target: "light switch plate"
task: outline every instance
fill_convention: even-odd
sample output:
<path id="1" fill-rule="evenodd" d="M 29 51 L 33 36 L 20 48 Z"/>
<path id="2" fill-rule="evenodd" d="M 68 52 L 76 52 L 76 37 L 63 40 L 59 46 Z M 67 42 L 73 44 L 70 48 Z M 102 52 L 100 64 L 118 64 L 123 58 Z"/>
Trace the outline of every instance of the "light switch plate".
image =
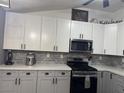
<path id="1" fill-rule="evenodd" d="M 122 63 L 124 63 L 124 58 L 122 58 Z"/>
<path id="2" fill-rule="evenodd" d="M 60 57 L 62 60 L 64 58 L 63 54 L 61 54 Z"/>
<path id="3" fill-rule="evenodd" d="M 48 59 L 50 56 L 49 52 L 46 56 Z"/>
<path id="4" fill-rule="evenodd" d="M 99 56 L 99 60 L 102 60 L 103 59 L 102 56 Z"/>

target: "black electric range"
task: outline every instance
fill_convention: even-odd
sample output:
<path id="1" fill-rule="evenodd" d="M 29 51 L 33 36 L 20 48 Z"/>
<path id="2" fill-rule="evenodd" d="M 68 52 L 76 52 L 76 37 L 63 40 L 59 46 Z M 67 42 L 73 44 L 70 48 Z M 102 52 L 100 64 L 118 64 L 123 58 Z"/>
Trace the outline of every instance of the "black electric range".
<path id="1" fill-rule="evenodd" d="M 75 58 L 73 60 L 66 62 L 68 63 L 66 64 L 72 68 L 71 81 L 71 93 L 97 93 L 97 69 L 94 68 L 88 65 L 88 62 L 85 62 L 80 59 L 75 59 Z"/>

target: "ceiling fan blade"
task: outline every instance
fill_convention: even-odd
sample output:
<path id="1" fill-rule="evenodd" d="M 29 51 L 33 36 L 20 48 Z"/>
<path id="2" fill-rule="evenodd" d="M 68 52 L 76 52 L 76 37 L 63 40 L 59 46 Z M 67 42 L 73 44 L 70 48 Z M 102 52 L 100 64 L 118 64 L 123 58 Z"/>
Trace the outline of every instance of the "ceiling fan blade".
<path id="1" fill-rule="evenodd" d="M 89 4 L 95 0 L 90 0 L 85 3 L 81 5 L 85 5 L 85 6 Z"/>
<path id="2" fill-rule="evenodd" d="M 110 4 L 109 0 L 103 0 L 103 8 L 109 7 L 109 2 Z"/>
<path id="3" fill-rule="evenodd" d="M 121 0 L 121 2 L 124 2 L 124 0 Z"/>

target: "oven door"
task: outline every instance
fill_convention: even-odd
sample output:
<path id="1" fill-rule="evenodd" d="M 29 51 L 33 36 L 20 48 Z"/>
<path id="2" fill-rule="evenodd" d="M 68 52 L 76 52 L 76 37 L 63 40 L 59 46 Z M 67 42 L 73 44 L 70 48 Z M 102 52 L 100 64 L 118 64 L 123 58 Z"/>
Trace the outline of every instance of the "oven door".
<path id="1" fill-rule="evenodd" d="M 83 76 L 79 76 L 73 77 L 72 75 L 71 82 L 71 93 L 97 93 L 97 77 Z"/>

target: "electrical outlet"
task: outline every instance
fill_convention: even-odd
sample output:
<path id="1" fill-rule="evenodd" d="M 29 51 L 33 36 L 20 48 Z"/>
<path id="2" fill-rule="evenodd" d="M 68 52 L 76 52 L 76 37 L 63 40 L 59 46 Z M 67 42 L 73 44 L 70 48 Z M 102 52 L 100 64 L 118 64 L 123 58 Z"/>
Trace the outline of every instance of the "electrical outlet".
<path id="1" fill-rule="evenodd" d="M 63 54 L 61 54 L 60 57 L 62 60 L 64 58 Z"/>
<path id="2" fill-rule="evenodd" d="M 122 63 L 124 63 L 124 58 L 122 58 Z"/>
<path id="3" fill-rule="evenodd" d="M 50 56 L 49 52 L 46 56 L 48 59 Z"/>
<path id="4" fill-rule="evenodd" d="M 99 56 L 99 60 L 102 60 L 102 56 Z"/>

